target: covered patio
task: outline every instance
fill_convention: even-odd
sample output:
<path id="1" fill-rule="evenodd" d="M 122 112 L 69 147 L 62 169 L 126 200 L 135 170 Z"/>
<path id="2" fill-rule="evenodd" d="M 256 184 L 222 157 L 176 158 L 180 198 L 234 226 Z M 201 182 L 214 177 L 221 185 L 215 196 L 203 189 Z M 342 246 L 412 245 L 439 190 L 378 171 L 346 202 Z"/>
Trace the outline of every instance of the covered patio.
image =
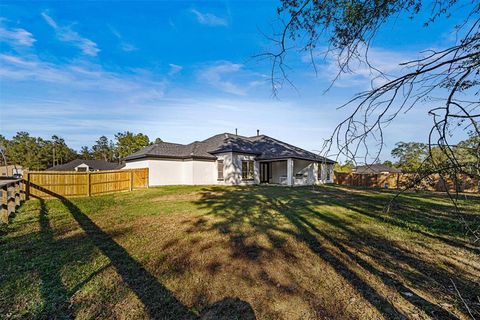
<path id="1" fill-rule="evenodd" d="M 270 184 L 292 186 L 297 186 L 314 185 L 314 184 L 331 182 L 333 168 L 332 164 L 309 160 L 292 158 L 288 158 L 284 159 L 280 159 L 260 160 L 259 163 L 260 184 Z"/>

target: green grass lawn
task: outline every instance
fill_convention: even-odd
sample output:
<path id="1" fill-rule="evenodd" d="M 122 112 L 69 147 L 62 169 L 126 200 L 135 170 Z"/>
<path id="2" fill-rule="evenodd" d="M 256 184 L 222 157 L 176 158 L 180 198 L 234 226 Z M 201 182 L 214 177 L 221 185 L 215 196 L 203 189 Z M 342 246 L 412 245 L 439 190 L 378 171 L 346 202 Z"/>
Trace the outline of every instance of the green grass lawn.
<path id="1" fill-rule="evenodd" d="M 446 195 L 429 193 L 409 193 L 398 199 L 388 215 L 381 211 L 394 192 L 326 186 L 316 188 L 176 186 L 149 189 L 97 197 L 66 200 L 30 200 L 23 205 L 11 224 L 0 228 L 0 318 L 120 318 L 197 319 L 392 319 L 447 319 L 480 317 L 480 255 L 465 227 L 478 228 L 480 216 L 480 197 L 472 195 L 460 201 L 461 212 L 456 212 Z"/>

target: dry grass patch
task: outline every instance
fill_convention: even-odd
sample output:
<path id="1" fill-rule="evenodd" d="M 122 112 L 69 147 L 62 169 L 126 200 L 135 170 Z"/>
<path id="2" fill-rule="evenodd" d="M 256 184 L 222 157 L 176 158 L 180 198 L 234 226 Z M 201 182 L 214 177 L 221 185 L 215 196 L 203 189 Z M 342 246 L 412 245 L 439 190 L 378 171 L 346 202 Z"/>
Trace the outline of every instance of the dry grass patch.
<path id="1" fill-rule="evenodd" d="M 419 319 L 470 318 L 469 313 L 452 284 L 452 279 L 474 315 L 480 315 L 478 298 L 480 263 L 477 249 L 471 242 L 458 216 L 475 226 L 479 220 L 480 199 L 474 196 L 462 202 L 463 213 L 456 213 L 446 198 L 437 194 L 408 194 L 397 203 L 394 212 L 388 215 L 382 213 L 383 206 L 392 194 L 388 192 L 331 187 L 311 188 L 241 187 L 202 187 L 168 187 L 69 201 L 29 201 L 21 209 L 13 224 L 2 230 L 0 260 L 0 313 L 7 318 L 89 318 L 232 319 Z"/>

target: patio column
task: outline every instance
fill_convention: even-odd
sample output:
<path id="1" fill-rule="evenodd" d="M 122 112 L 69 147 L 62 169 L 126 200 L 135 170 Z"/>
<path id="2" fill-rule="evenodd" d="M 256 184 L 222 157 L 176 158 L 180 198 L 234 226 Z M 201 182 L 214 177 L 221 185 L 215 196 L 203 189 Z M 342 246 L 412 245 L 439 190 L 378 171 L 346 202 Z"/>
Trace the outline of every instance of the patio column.
<path id="1" fill-rule="evenodd" d="M 320 177 L 320 181 L 321 183 L 325 183 L 325 173 L 326 175 L 325 168 L 325 164 L 323 163 L 319 163 Z"/>
<path id="2" fill-rule="evenodd" d="M 287 160 L 287 184 L 288 186 L 292 186 L 293 184 L 293 159 L 289 158 Z"/>

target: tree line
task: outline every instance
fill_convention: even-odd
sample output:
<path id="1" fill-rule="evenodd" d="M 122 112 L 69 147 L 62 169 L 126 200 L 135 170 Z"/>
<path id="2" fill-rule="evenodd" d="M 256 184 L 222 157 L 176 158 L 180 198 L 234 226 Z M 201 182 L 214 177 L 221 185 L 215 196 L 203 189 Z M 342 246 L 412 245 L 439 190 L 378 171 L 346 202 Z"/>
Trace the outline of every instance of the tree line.
<path id="1" fill-rule="evenodd" d="M 92 147 L 82 146 L 79 152 L 68 146 L 64 139 L 54 134 L 51 139 L 47 139 L 32 136 L 27 132 L 21 131 L 10 139 L 0 134 L 0 147 L 4 156 L 0 161 L 0 163 L 14 164 L 33 170 L 44 170 L 53 166 L 66 163 L 77 158 L 103 160 L 113 162 L 119 162 L 125 157 L 149 145 L 161 142 L 160 138 L 151 141 L 149 137 L 142 133 L 133 133 L 129 131 L 115 133 L 113 140 L 105 136 L 101 136 Z"/>
<path id="2" fill-rule="evenodd" d="M 64 139 L 54 134 L 50 139 L 32 136 L 27 132 L 19 132 L 9 140 L 0 134 L 0 144 L 8 164 L 14 164 L 34 170 L 43 170 L 56 165 L 66 163 L 77 158 L 86 159 L 95 159 L 113 162 L 119 162 L 125 157 L 149 145 L 161 142 L 160 138 L 151 141 L 149 137 L 142 133 L 134 133 L 127 131 L 115 134 L 113 140 L 101 135 L 92 147 L 84 146 L 78 152 L 68 146 Z M 434 171 L 435 167 L 443 164 L 447 170 L 451 161 L 439 147 L 430 147 L 428 143 L 410 142 L 398 142 L 390 153 L 394 161 L 384 160 L 383 164 L 400 169 L 404 172 L 418 172 L 419 170 Z M 480 169 L 480 158 L 479 154 L 480 136 L 472 132 L 467 140 L 462 141 L 453 147 L 455 153 L 456 165 L 462 167 L 463 171 L 477 176 Z M 335 170 L 341 172 L 351 172 L 355 164 L 349 159 L 345 163 L 336 163 Z M 6 160 L 2 159 L 1 164 Z"/>
<path id="3" fill-rule="evenodd" d="M 391 155 L 394 161 L 385 160 L 382 164 L 399 169 L 406 173 L 435 172 L 440 166 L 448 172 L 450 166 L 453 160 L 448 158 L 448 155 L 443 152 L 439 146 L 432 146 L 427 143 L 411 142 L 398 142 L 392 150 Z M 480 136 L 471 131 L 468 139 L 462 141 L 452 147 L 456 163 L 455 166 L 460 168 L 467 174 L 474 176 L 479 174 L 480 166 Z M 339 172 L 351 172 L 355 166 L 352 160 L 348 160 L 343 163 L 336 163 L 335 170 Z"/>

